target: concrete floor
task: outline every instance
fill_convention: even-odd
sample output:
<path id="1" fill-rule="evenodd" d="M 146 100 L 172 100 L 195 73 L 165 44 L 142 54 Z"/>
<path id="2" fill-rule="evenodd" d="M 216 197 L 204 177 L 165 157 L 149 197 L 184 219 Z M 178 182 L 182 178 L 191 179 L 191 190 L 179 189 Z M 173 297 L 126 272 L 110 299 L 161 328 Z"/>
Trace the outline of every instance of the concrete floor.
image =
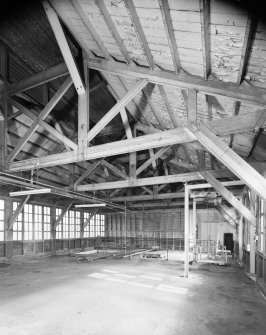
<path id="1" fill-rule="evenodd" d="M 149 260 L 99 260 L 93 263 L 82 262 L 78 265 L 72 257 L 60 256 L 11 264 L 11 266 L 0 268 L 0 335 L 80 335 L 84 334 L 101 335 L 140 335 L 217 334 L 246 334 L 251 335 L 266 334 L 266 302 L 254 285 L 236 265 L 225 267 L 211 265 L 191 266 L 190 279 L 182 278 L 182 264 Z"/>

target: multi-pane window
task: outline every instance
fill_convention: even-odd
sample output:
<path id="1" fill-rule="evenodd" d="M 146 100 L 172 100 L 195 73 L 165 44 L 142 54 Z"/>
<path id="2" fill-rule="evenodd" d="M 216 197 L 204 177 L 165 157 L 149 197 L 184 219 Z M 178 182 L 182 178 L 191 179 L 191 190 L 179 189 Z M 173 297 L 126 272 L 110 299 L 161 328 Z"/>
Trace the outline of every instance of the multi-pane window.
<path id="1" fill-rule="evenodd" d="M 86 238 L 90 237 L 90 233 L 89 228 L 90 230 L 89 223 L 84 229 L 84 237 L 86 237 Z M 91 213 L 85 212 L 84 213 L 84 224 L 88 218 L 89 218 L 90 214 Z"/>
<path id="2" fill-rule="evenodd" d="M 80 236 L 80 212 L 78 211 L 68 211 L 63 217 L 61 221 L 57 226 L 56 231 L 56 238 L 58 239 L 79 238 Z M 57 219 L 60 215 L 62 211 L 61 209 L 57 208 L 56 211 L 56 217 Z"/>
<path id="3" fill-rule="evenodd" d="M 101 230 L 100 235 L 103 236 L 105 235 L 105 216 L 103 215 L 101 215 L 101 229 L 100 227 Z"/>
<path id="4" fill-rule="evenodd" d="M 69 212 L 67 212 L 63 217 L 62 221 L 63 225 L 63 239 L 67 239 L 69 236 Z"/>
<path id="5" fill-rule="evenodd" d="M 80 235 L 81 224 L 80 219 L 80 213 L 79 211 L 75 211 L 75 234 L 76 232 L 75 237 L 78 238 L 80 237 Z"/>
<path id="6" fill-rule="evenodd" d="M 32 240 L 33 238 L 33 206 L 28 204 L 27 203 L 24 207 L 24 240 Z"/>
<path id="7" fill-rule="evenodd" d="M 259 221 L 258 238 L 259 236 L 258 250 L 263 253 L 264 249 L 264 224 L 265 216 L 264 218 L 265 210 L 265 205 L 264 200 L 261 200 L 260 198 L 259 207 Z"/>
<path id="8" fill-rule="evenodd" d="M 4 241 L 4 204 L 5 204 L 4 200 L 0 200 L 0 241 Z"/>
<path id="9" fill-rule="evenodd" d="M 51 237 L 51 226 L 50 211 L 50 207 L 43 207 L 43 221 L 44 235 L 44 239 L 50 239 Z"/>
<path id="10" fill-rule="evenodd" d="M 62 219 L 61 222 L 57 225 L 56 230 L 56 239 L 62 239 Z M 62 210 L 60 208 L 56 208 L 56 220 L 61 214 Z"/>
<path id="11" fill-rule="evenodd" d="M 13 225 L 13 241 L 22 240 L 23 224 L 23 213 L 21 212 L 18 216 Z M 15 212 L 19 203 L 17 202 L 13 202 L 13 212 Z"/>
<path id="12" fill-rule="evenodd" d="M 23 209 L 14 223 L 13 228 L 13 240 L 36 240 L 50 239 L 50 208 L 42 206 L 26 204 Z M 17 202 L 13 202 L 13 211 L 14 213 L 19 203 Z"/>
<path id="13" fill-rule="evenodd" d="M 42 220 L 43 218 L 42 213 L 43 207 L 41 206 L 34 206 L 34 236 L 35 240 L 42 240 L 43 238 L 42 230 L 43 224 Z"/>
<path id="14" fill-rule="evenodd" d="M 84 232 L 84 237 L 91 237 L 104 236 L 105 234 L 105 217 L 106 216 L 97 214 L 93 216 L 87 226 L 85 227 Z M 89 218 L 90 214 L 85 212 L 84 215 L 84 221 Z"/>
<path id="15" fill-rule="evenodd" d="M 75 236 L 75 212 L 73 211 L 69 211 L 69 238 L 74 238 Z"/>

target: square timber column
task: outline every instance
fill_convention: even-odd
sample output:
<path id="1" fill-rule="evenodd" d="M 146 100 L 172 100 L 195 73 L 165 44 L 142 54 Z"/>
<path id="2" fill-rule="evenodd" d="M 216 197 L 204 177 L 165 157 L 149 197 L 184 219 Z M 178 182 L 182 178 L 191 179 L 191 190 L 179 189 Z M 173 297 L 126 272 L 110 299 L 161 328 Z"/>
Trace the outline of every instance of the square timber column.
<path id="1" fill-rule="evenodd" d="M 9 229 L 8 228 L 10 219 L 13 213 L 13 201 L 10 199 L 6 199 L 8 200 L 5 200 L 5 241 L 5 257 L 9 259 L 12 259 L 13 253 L 13 228 Z"/>
<path id="2" fill-rule="evenodd" d="M 184 261 L 184 277 L 188 277 L 189 269 L 189 255 L 190 239 L 189 241 L 190 233 L 190 228 L 189 209 L 189 191 L 188 186 L 189 185 L 185 184 L 185 200 L 184 223 L 185 227 L 184 228 L 184 246 L 185 250 Z"/>
<path id="3" fill-rule="evenodd" d="M 82 251 L 84 251 L 85 244 L 84 239 L 84 211 L 81 211 L 80 214 L 80 231 L 81 247 Z"/>
<path id="4" fill-rule="evenodd" d="M 51 240 L 52 238 L 51 245 L 51 253 L 52 255 L 56 255 L 56 229 L 55 225 L 56 219 L 56 207 L 54 206 L 52 207 L 51 208 Z"/>

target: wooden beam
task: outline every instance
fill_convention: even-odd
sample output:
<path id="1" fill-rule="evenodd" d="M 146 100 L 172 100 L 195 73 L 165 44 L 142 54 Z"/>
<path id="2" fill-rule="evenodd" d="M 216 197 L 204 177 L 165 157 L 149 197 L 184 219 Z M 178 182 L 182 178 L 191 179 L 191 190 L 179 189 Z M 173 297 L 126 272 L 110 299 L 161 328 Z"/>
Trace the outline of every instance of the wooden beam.
<path id="1" fill-rule="evenodd" d="M 81 153 L 82 153 L 87 149 L 88 145 L 87 139 L 88 129 L 88 118 L 89 98 L 89 90 L 85 85 L 85 93 L 78 96 L 78 148 Z"/>
<path id="2" fill-rule="evenodd" d="M 173 183 L 189 181 L 202 180 L 204 179 L 200 171 L 199 172 L 185 173 L 173 175 L 144 178 L 132 180 L 127 180 L 111 182 L 94 184 L 83 185 L 77 186 L 77 191 L 83 192 L 84 191 L 92 191 L 108 189 L 124 188 L 137 187 L 152 185 L 166 184 Z M 219 177 L 225 173 L 215 171 L 214 174 Z"/>
<path id="3" fill-rule="evenodd" d="M 189 191 L 187 185 L 188 184 L 185 184 L 185 188 L 184 205 L 184 251 L 185 252 L 184 257 L 184 277 L 188 277 L 189 269 L 189 258 L 190 240 L 190 227 L 189 208 L 189 201 L 190 203 L 189 196 Z"/>
<path id="4" fill-rule="evenodd" d="M 170 12 L 169 1 L 167 0 L 159 0 L 159 4 L 164 24 L 165 29 L 172 58 L 176 73 L 179 73 L 181 69 L 181 65 L 180 62 L 178 49 L 175 36 L 174 29 Z"/>
<path id="5" fill-rule="evenodd" d="M 163 132 L 155 128 L 147 127 L 138 124 L 136 128 L 152 134 L 143 136 L 136 138 L 123 141 L 119 141 L 98 146 L 86 149 L 85 157 L 70 153 L 65 153 L 32 159 L 10 164 L 10 170 L 15 171 L 26 170 L 33 169 L 37 167 L 51 166 L 81 161 L 85 159 L 89 160 L 142 150 L 176 144 L 194 141 L 196 140 L 196 136 L 192 136 L 191 132 L 186 129 L 181 127 L 173 130 L 168 130 Z M 231 132 L 234 133 L 253 130 L 258 120 L 264 111 L 246 114 L 241 117 L 239 116 L 216 120 L 206 123 L 217 135 L 229 135 Z"/>
<path id="6" fill-rule="evenodd" d="M 136 170 L 136 176 L 138 175 L 144 170 L 151 164 L 161 156 L 172 147 L 170 146 L 163 148 L 159 150 L 151 157 Z"/>
<path id="7" fill-rule="evenodd" d="M 248 220 L 251 224 L 256 225 L 256 218 L 254 214 L 242 203 L 233 195 L 233 193 L 226 189 L 227 188 L 215 178 L 212 174 L 207 171 L 203 171 L 202 175 L 206 180 L 209 183 L 215 188 L 217 192 L 227 200 L 234 208 Z"/>
<path id="8" fill-rule="evenodd" d="M 67 137 L 64 135 L 63 135 L 62 131 L 59 131 L 54 128 L 44 121 L 43 120 L 39 120 L 38 124 L 46 130 L 55 137 L 61 141 L 65 145 L 68 147 L 73 148 L 71 149 L 76 150 L 78 149 L 78 145 L 71 140 Z"/>
<path id="9" fill-rule="evenodd" d="M 229 186 L 227 187 L 234 186 L 240 186 L 245 185 L 245 182 L 244 182 L 240 180 L 235 180 L 231 181 L 221 182 L 223 186 Z M 188 185 L 188 188 L 191 190 L 196 189 L 209 188 L 213 188 L 213 186 L 209 183 L 201 183 L 203 184 L 198 184 Z M 214 170 L 210 172 L 214 175 L 216 170 Z"/>
<path id="10" fill-rule="evenodd" d="M 249 158 L 252 154 L 256 146 L 257 142 L 258 139 L 260 135 L 263 130 L 262 128 L 265 122 L 266 118 L 266 111 L 263 112 L 261 116 L 258 120 L 255 127 L 254 136 L 251 144 L 249 148 L 248 152 L 246 156 L 247 157 Z"/>
<path id="11" fill-rule="evenodd" d="M 83 156 L 77 152 L 67 152 L 46 156 L 15 162 L 9 163 L 9 170 L 12 171 L 31 170 L 32 169 L 50 166 L 67 164 L 86 160 L 90 160 L 122 154 L 159 147 L 169 146 L 177 143 L 181 143 L 195 141 L 196 137 L 187 129 L 181 128 L 161 132 L 158 136 L 158 133 L 152 134 L 130 139 L 108 143 L 87 148 Z"/>
<path id="12" fill-rule="evenodd" d="M 139 15 L 137 13 L 133 0 L 124 0 L 124 3 L 127 10 L 129 16 L 135 28 L 138 35 L 139 35 L 139 39 L 142 45 L 142 47 L 147 58 L 149 64 L 153 69 L 154 65 L 154 62 L 153 57 L 148 44 L 146 37 L 139 19 Z"/>
<path id="13" fill-rule="evenodd" d="M 133 138 L 132 130 L 131 130 L 129 122 L 125 108 L 122 108 L 120 111 L 121 118 L 123 123 L 126 134 L 126 135 L 128 139 Z"/>
<path id="14" fill-rule="evenodd" d="M 52 29 L 65 62 L 77 92 L 79 95 L 85 93 L 85 90 L 82 79 L 80 75 L 79 71 L 72 54 L 67 41 L 57 14 L 53 8 L 47 0 L 43 0 L 43 6 L 45 10 L 47 17 Z"/>
<path id="15" fill-rule="evenodd" d="M 130 179 L 129 178 L 125 173 L 113 165 L 109 163 L 105 160 L 103 160 L 105 159 L 101 160 L 101 163 L 109 169 L 115 174 L 120 177 L 126 180 Z"/>
<path id="16" fill-rule="evenodd" d="M 170 193 L 160 194 L 155 195 L 153 194 L 144 195 L 128 196 L 112 197 L 111 196 L 110 201 L 117 202 L 132 202 L 139 201 L 158 200 L 173 199 L 180 198 L 184 198 L 184 192 L 178 192 L 174 193 Z"/>
<path id="17" fill-rule="evenodd" d="M 61 214 L 60 214 L 54 223 L 54 225 L 53 226 L 55 230 L 56 228 L 63 218 L 64 216 L 68 211 L 71 207 L 73 203 L 73 200 L 63 209 L 62 210 Z"/>
<path id="18" fill-rule="evenodd" d="M 194 192 L 190 192 L 190 197 L 193 198 L 206 198 L 210 193 L 214 193 L 219 194 L 215 191 L 192 191 Z M 239 197 L 243 194 L 243 188 L 236 188 L 234 189 L 230 189 L 230 192 L 236 196 Z M 210 183 L 209 185 L 211 186 Z"/>
<path id="19" fill-rule="evenodd" d="M 74 184 L 74 188 L 81 183 L 84 179 L 89 177 L 90 174 L 94 172 L 97 167 L 101 164 L 101 160 L 97 160 L 99 161 L 95 161 L 82 175 L 78 178 Z"/>
<path id="20" fill-rule="evenodd" d="M 154 195 L 152 190 L 151 190 L 148 188 L 144 186 L 142 186 L 142 188 L 144 192 L 144 194 L 147 193 L 148 193 L 148 194 L 153 196 Z M 143 194 L 142 192 L 141 194 Z"/>
<path id="21" fill-rule="evenodd" d="M 20 202 L 15 211 L 12 215 L 10 219 L 9 218 L 8 230 L 11 230 L 13 227 L 14 223 L 22 211 L 25 205 L 28 201 L 30 197 L 30 195 L 28 195 L 24 197 Z"/>
<path id="22" fill-rule="evenodd" d="M 139 118 L 141 114 L 144 119 L 146 118 L 143 116 L 144 112 L 143 108 L 137 104 L 133 97 L 132 102 L 135 106 L 135 108 L 131 108 L 130 106 L 127 106 L 127 108 L 134 120 L 137 121 Z M 123 95 L 120 90 L 115 90 L 112 82 L 108 76 L 103 73 L 102 74 L 105 78 L 108 84 L 108 88 L 111 93 L 113 96 L 117 101 L 123 98 Z M 128 89 L 123 80 L 119 77 L 118 77 L 120 82 L 124 89 L 127 94 L 128 90 Z"/>
<path id="23" fill-rule="evenodd" d="M 58 132 L 64 135 L 62 128 L 59 122 L 56 122 L 55 124 L 55 128 L 57 131 Z M 63 143 L 66 150 L 67 151 L 71 151 L 70 147 L 66 144 L 66 141 L 64 142 Z"/>
<path id="24" fill-rule="evenodd" d="M 135 27 L 137 33 L 148 62 L 149 65 L 151 69 L 154 69 L 156 66 L 145 34 L 140 21 L 139 16 L 137 13 L 133 0 L 124 0 L 125 5 L 132 22 Z M 143 89 L 143 92 L 156 118 L 161 125 L 164 126 L 164 123 L 162 118 L 161 117 L 159 112 L 157 112 L 156 107 L 153 103 L 146 89 Z M 171 119 L 173 116 L 173 112 L 169 102 L 163 86 L 162 85 L 158 85 L 160 91 L 165 104 Z"/>
<path id="25" fill-rule="evenodd" d="M 87 227 L 93 217 L 95 216 L 99 209 L 97 208 L 95 208 L 90 214 L 88 218 L 84 221 L 83 226 L 83 230 Z"/>
<path id="26" fill-rule="evenodd" d="M 140 79 L 142 80 L 138 81 L 136 85 L 113 107 L 111 109 L 88 133 L 87 140 L 90 142 L 107 124 L 119 113 L 121 109 L 125 107 L 129 101 L 133 99 L 135 95 L 139 93 L 139 91 L 145 87 L 147 83 L 147 79 Z"/>
<path id="27" fill-rule="evenodd" d="M 262 106 L 266 106 L 266 91 L 263 89 L 252 87 L 246 87 L 231 83 L 227 83 L 217 80 L 206 80 L 200 77 L 184 74 L 176 74 L 175 72 L 154 70 L 139 66 L 137 67 L 115 62 L 97 61 L 94 59 L 87 58 L 87 63 L 89 67 L 106 73 L 135 78 L 146 78 L 150 83 L 187 89 L 194 89 L 202 93 L 215 96 L 222 96 L 230 98 L 233 100 L 248 102 Z"/>
<path id="28" fill-rule="evenodd" d="M 249 12 L 248 17 L 243 44 L 241 58 L 238 74 L 237 83 L 240 84 L 243 80 L 246 74 L 247 66 L 250 56 L 252 48 L 252 47 L 257 29 L 259 20 L 257 16 L 254 16 L 254 14 Z"/>
<path id="29" fill-rule="evenodd" d="M 247 68 L 247 66 L 250 56 L 252 47 L 258 24 L 258 17 L 254 16 L 254 14 L 250 13 L 249 12 L 248 17 L 243 44 L 240 64 L 238 72 L 237 83 L 239 85 L 241 84 L 245 76 Z M 241 101 L 235 101 L 233 105 L 233 115 L 238 115 L 240 110 L 241 105 Z M 230 140 L 229 148 L 230 146 L 232 149 L 234 138 L 234 134 L 232 134 Z"/>
<path id="30" fill-rule="evenodd" d="M 197 91 L 195 90 L 189 89 L 188 92 L 188 105 L 187 109 L 188 115 L 188 121 L 191 122 L 197 122 Z"/>
<path id="31" fill-rule="evenodd" d="M 93 37 L 99 49 L 103 54 L 105 58 L 105 59 L 110 60 L 111 58 L 103 42 L 94 28 L 88 17 L 85 12 L 83 7 L 81 5 L 78 0 L 71 0 L 72 5 L 73 5 L 80 17 L 82 21 Z"/>
<path id="32" fill-rule="evenodd" d="M 200 0 L 200 14 L 201 28 L 202 50 L 203 57 L 204 77 L 206 79 L 208 79 L 209 75 L 211 72 L 211 62 L 210 41 L 210 0 Z"/>
<path id="33" fill-rule="evenodd" d="M 235 228 L 236 228 L 237 220 L 237 218 L 233 218 L 232 215 L 233 214 L 228 211 L 229 210 L 228 207 L 223 204 L 219 204 L 215 206 L 216 209 L 227 222 Z"/>
<path id="34" fill-rule="evenodd" d="M 8 54 L 7 47 L 2 44 L 0 46 L 0 73 L 3 79 L 3 90 L 1 99 L 0 116 L 0 171 L 6 170 L 7 145 L 8 131 L 8 97 L 7 90 L 9 62 L 8 59 Z"/>
<path id="35" fill-rule="evenodd" d="M 95 3 L 97 6 L 109 30 L 115 40 L 118 47 L 121 53 L 124 57 L 127 63 L 130 64 L 131 60 L 129 54 L 125 45 L 110 15 L 103 0 L 97 0 Z"/>
<path id="36" fill-rule="evenodd" d="M 29 77 L 28 77 L 8 86 L 8 94 L 10 95 L 14 95 L 33 88 L 44 84 L 48 82 L 67 75 L 68 74 L 69 74 L 67 67 L 65 63 L 61 63 L 57 65 L 56 65 L 41 72 L 39 72 Z"/>
<path id="37" fill-rule="evenodd" d="M 171 106 L 165 90 L 164 86 L 160 85 L 159 88 L 160 88 L 160 92 L 161 94 L 165 104 L 171 121 L 174 127 L 177 128 L 179 126 L 175 116 L 173 110 Z"/>
<path id="38" fill-rule="evenodd" d="M 24 145 L 38 128 L 40 125 L 39 126 L 39 121 L 44 120 L 52 110 L 65 93 L 72 84 L 72 81 L 70 77 L 68 77 L 48 103 L 31 126 L 27 131 L 23 137 L 19 140 L 16 146 L 10 154 L 7 160 L 9 162 L 13 161 Z"/>
<path id="39" fill-rule="evenodd" d="M 190 129 L 197 138 L 200 143 L 219 160 L 230 170 L 237 176 L 242 180 L 251 188 L 262 198 L 266 200 L 266 179 L 261 175 L 238 155 L 213 133 L 212 131 L 202 124 L 198 126 L 194 125 L 190 126 Z"/>
<path id="40" fill-rule="evenodd" d="M 130 210 L 131 209 L 136 208 L 141 208 L 139 209 L 146 208 L 150 208 L 155 207 L 159 210 L 163 208 L 169 208 L 169 207 L 173 208 L 172 211 L 177 207 L 185 208 L 184 207 L 184 200 L 176 200 L 178 201 L 173 201 L 171 202 L 167 201 L 163 201 L 139 203 L 134 203 L 129 205 Z M 190 206 L 192 203 L 192 201 L 190 201 Z"/>
<path id="41" fill-rule="evenodd" d="M 59 123 L 56 122 L 55 127 L 55 128 L 51 126 L 43 120 L 39 120 L 39 125 L 61 141 L 63 142 L 68 152 L 70 149 L 68 150 L 69 147 L 73 149 L 73 150 L 77 150 L 78 147 L 77 144 L 72 141 L 67 137 L 64 135 Z M 10 103 L 17 108 L 24 114 L 34 121 L 38 120 L 37 119 L 37 116 L 31 111 L 15 100 L 11 98 L 9 99 Z"/>
<path id="42" fill-rule="evenodd" d="M 161 127 L 165 128 L 164 126 L 164 122 L 162 116 L 161 117 L 161 112 L 156 106 L 153 102 L 147 89 L 148 88 L 144 88 L 143 91 L 144 97 L 146 98 L 147 102 L 151 109 L 157 121 Z"/>

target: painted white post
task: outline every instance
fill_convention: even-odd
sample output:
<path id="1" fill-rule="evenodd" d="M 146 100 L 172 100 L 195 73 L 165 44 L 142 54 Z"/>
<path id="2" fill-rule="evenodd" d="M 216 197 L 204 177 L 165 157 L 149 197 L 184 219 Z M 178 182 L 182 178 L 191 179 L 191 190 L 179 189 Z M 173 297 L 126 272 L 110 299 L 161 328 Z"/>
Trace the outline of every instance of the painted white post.
<path id="1" fill-rule="evenodd" d="M 197 226 L 196 215 L 196 200 L 194 197 L 193 202 L 193 250 L 194 254 L 193 258 L 196 262 L 196 259 L 197 261 L 196 256 L 197 241 L 196 236 L 197 227 L 196 224 Z"/>
<path id="2" fill-rule="evenodd" d="M 184 277 L 188 277 L 189 267 L 189 237 L 190 233 L 189 221 L 189 191 L 188 186 L 189 185 L 185 184 L 185 201 L 184 224 L 184 245 L 185 249 L 184 262 Z"/>

